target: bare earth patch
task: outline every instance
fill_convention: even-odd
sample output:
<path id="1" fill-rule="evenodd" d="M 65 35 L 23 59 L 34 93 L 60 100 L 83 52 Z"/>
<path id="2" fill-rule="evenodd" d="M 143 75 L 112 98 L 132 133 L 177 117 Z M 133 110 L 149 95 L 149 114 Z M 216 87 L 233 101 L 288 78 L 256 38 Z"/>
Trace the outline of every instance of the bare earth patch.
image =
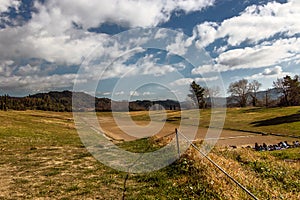
<path id="1" fill-rule="evenodd" d="M 222 146 L 232 146 L 230 145 L 239 146 L 247 146 L 249 145 L 253 147 L 256 142 L 260 144 L 264 143 L 269 144 L 276 144 L 282 141 L 286 141 L 290 142 L 295 141 L 295 138 L 275 136 L 269 135 L 264 135 L 253 133 L 249 133 L 240 131 L 222 130 L 221 136 L 217 137 L 208 137 L 207 140 L 218 139 L 217 145 Z M 145 127 L 149 126 L 149 121 L 137 121 L 133 126 L 126 125 L 126 131 L 122 130 L 123 127 L 117 124 L 112 117 L 99 117 L 99 123 L 102 129 L 107 136 L 115 140 L 131 141 L 139 138 L 148 137 L 154 135 L 150 132 L 147 136 L 147 134 L 140 134 L 136 132 L 136 126 Z M 170 134 L 175 133 L 175 128 L 178 128 L 178 125 L 171 123 L 159 122 L 155 122 L 156 126 L 161 126 L 163 127 L 159 132 L 155 134 L 158 137 L 162 137 Z M 195 140 L 203 140 L 206 136 L 208 129 L 206 128 L 199 128 L 196 136 Z M 136 137 L 133 136 L 136 135 Z"/>

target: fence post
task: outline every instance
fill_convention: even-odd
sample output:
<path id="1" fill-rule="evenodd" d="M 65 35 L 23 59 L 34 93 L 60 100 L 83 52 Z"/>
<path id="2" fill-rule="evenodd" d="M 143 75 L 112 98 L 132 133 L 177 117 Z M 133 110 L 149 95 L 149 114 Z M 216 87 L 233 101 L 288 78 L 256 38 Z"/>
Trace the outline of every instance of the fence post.
<path id="1" fill-rule="evenodd" d="M 177 147 L 178 159 L 180 159 L 180 149 L 179 142 L 178 131 L 176 127 L 175 129 L 176 139 Z"/>

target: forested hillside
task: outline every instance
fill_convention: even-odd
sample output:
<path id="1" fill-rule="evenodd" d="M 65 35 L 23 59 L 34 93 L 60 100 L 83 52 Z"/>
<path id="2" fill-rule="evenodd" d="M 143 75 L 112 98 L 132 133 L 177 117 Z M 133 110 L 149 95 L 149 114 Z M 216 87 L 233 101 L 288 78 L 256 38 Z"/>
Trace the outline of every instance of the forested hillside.
<path id="1" fill-rule="evenodd" d="M 0 110 L 40 110 L 49 111 L 64 112 L 68 112 L 72 111 L 72 95 L 75 95 L 75 101 L 74 111 L 111 111 L 112 109 L 115 111 L 129 111 L 149 110 L 153 105 L 158 104 L 165 108 L 163 109 L 174 110 L 179 110 L 180 108 L 179 102 L 171 100 L 150 101 L 146 100 L 139 100 L 130 102 L 124 101 L 113 101 L 107 98 L 98 98 L 82 92 L 78 92 L 64 91 L 60 92 L 56 91 L 52 91 L 47 93 L 40 93 L 23 97 L 13 97 L 6 95 L 0 96 Z M 155 107 L 155 105 L 153 109 L 161 109 L 161 107 Z"/>

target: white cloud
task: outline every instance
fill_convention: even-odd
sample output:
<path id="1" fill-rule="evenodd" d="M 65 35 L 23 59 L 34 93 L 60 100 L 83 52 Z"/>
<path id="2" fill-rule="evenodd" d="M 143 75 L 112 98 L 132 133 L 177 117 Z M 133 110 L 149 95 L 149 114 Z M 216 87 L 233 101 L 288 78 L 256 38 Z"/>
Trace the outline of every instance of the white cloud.
<path id="1" fill-rule="evenodd" d="M 213 77 L 206 77 L 190 78 L 182 78 L 177 80 L 170 83 L 170 86 L 186 86 L 190 85 L 193 81 L 198 82 L 208 82 L 215 81 L 219 79 L 219 77 L 215 76 L 211 76 Z"/>
<path id="2" fill-rule="evenodd" d="M 0 13 L 3 12 L 7 11 L 9 8 L 10 7 L 14 7 L 12 8 L 18 9 L 19 6 L 21 2 L 18 0 L 1 0 L 0 3 Z"/>
<path id="3" fill-rule="evenodd" d="M 0 30 L 0 59 L 11 59 L 15 60 L 23 58 L 27 59 L 32 58 L 38 58 L 57 63 L 70 65 L 73 64 L 80 64 L 83 56 L 86 56 L 96 45 L 100 45 L 108 40 L 108 36 L 103 34 L 95 34 L 73 29 L 65 20 L 62 15 L 56 16 L 49 16 L 49 13 L 45 14 L 41 13 L 37 16 L 34 16 L 32 21 L 29 22 L 23 26 L 19 27 L 10 27 Z M 57 19 L 57 23 L 52 25 L 48 25 L 48 20 L 52 20 L 52 18 Z"/>
<path id="4" fill-rule="evenodd" d="M 107 96 L 111 94 L 111 92 L 104 92 L 103 95 L 106 96 Z"/>
<path id="5" fill-rule="evenodd" d="M 32 12 L 32 18 L 27 22 L 21 23 L 17 26 L 8 26 L 0 30 L 0 66 L 1 88 L 29 88 L 36 89 L 40 87 L 47 88 L 72 86 L 74 75 L 55 75 L 47 76 L 47 72 L 40 74 L 44 69 L 40 66 L 31 63 L 19 66 L 13 63 L 5 63 L 7 59 L 17 63 L 21 63 L 21 59 L 27 61 L 33 58 L 53 63 L 54 66 L 66 66 L 79 65 L 88 54 L 97 46 L 99 56 L 106 56 L 110 58 L 115 58 L 121 55 L 121 47 L 117 44 L 110 46 L 106 45 L 111 42 L 109 35 L 89 32 L 88 28 L 97 27 L 105 22 L 114 23 L 131 27 L 152 27 L 168 20 L 172 12 L 179 10 L 186 12 L 190 12 L 202 9 L 213 4 L 214 0 L 170 0 L 164 1 L 156 0 L 152 1 L 146 0 L 101 0 L 92 0 L 88 1 L 84 0 L 79 0 L 75 1 L 71 0 L 53 0 L 42 3 L 35 1 L 34 5 L 36 12 Z M 119 77 L 131 73 L 152 74 L 156 76 L 160 76 L 164 74 L 175 70 L 172 66 L 166 65 L 158 65 L 151 59 L 145 58 L 139 62 L 139 67 L 132 65 L 127 66 L 121 62 L 117 63 L 105 72 L 104 78 Z M 7 11 L 10 6 L 18 9 L 22 1 L 16 0 L 0 0 L 0 13 Z M 140 44 L 146 42 L 147 38 L 139 37 L 130 40 L 126 45 Z M 103 72 L 104 66 L 93 66 L 97 68 L 93 75 L 90 74 L 85 77 L 93 78 Z M 73 26 L 75 22 L 78 27 Z M 162 31 L 160 36 L 163 37 Z M 39 80 L 36 75 L 40 76 Z"/>
<path id="6" fill-rule="evenodd" d="M 125 92 L 123 91 L 117 91 L 119 92 L 115 92 L 114 95 L 116 96 L 120 96 L 125 94 Z"/>
<path id="7" fill-rule="evenodd" d="M 15 75 L 8 77 L 0 77 L 1 80 L 0 85 L 0 89 L 9 91 L 12 90 L 18 90 L 23 91 L 21 90 L 34 91 L 48 91 L 52 89 L 56 89 L 70 87 L 72 86 L 76 76 L 76 74 L 65 74 L 61 75 L 57 75 L 45 76 L 43 77 L 35 75 L 29 76 L 19 76 Z"/>
<path id="8" fill-rule="evenodd" d="M 17 67 L 13 65 L 14 63 L 14 61 L 10 60 L 5 60 L 1 62 L 0 60 L 0 78 L 1 76 L 8 77 L 10 76 L 13 75 L 13 72 L 16 68 Z"/>
<path id="9" fill-rule="evenodd" d="M 248 47 L 241 49 L 236 49 L 225 52 L 219 55 L 219 56 L 215 61 L 221 65 L 229 66 L 231 70 L 237 69 L 254 68 L 258 68 L 275 65 L 287 61 L 294 60 L 300 52 L 300 38 L 290 38 L 288 39 L 279 39 L 272 44 L 265 44 L 259 45 L 252 47 Z"/>
<path id="10" fill-rule="evenodd" d="M 214 65 L 208 65 L 200 66 L 192 70 L 192 74 L 203 74 L 211 72 L 223 72 L 233 70 L 241 69 L 262 68 L 275 65 L 278 65 L 284 62 L 292 61 L 296 62 L 299 58 L 300 50 L 300 38 L 293 37 L 295 38 L 283 39 L 279 39 L 272 43 L 267 42 L 257 45 L 253 47 L 248 47 L 237 49 L 230 50 L 220 54 L 215 60 L 216 64 Z"/>
<path id="11" fill-rule="evenodd" d="M 48 3 L 47 7 L 57 7 L 63 10 L 66 16 L 72 17 L 73 21 L 81 25 L 85 28 L 98 26 L 102 23 L 108 21 L 119 24 L 126 24 L 132 27 L 144 27 L 155 26 L 162 22 L 164 22 L 168 20 L 172 12 L 176 10 L 182 10 L 186 12 L 201 10 L 206 7 L 214 4 L 214 0 L 166 0 L 168 1 L 155 0 L 151 1 L 147 0 L 141 0 L 137 1 L 133 0 L 89 0 L 91 1 L 79 0 L 75 1 L 71 0 L 66 0 L 62 1 L 58 0 L 53 0 Z"/>
<path id="12" fill-rule="evenodd" d="M 195 27 L 193 31 L 193 35 L 197 35 L 197 37 L 201 38 L 196 41 L 196 45 L 200 48 L 206 47 L 208 45 L 215 41 L 215 40 L 217 36 L 217 27 L 218 27 L 217 23 L 211 22 L 204 22 L 204 23 L 199 25 Z"/>
<path id="13" fill-rule="evenodd" d="M 10 59 L 14 60 L 22 58 L 38 58 L 57 63 L 67 65 L 80 64 L 85 56 L 97 45 L 103 45 L 103 52 L 99 52 L 99 54 L 108 52 L 112 55 L 119 55 L 118 49 L 112 49 L 115 51 L 108 51 L 105 47 L 105 43 L 109 37 L 105 34 L 101 34 L 91 33 L 86 30 L 92 27 L 96 27 L 105 22 L 111 22 L 119 24 L 124 24 L 130 27 L 145 27 L 154 26 L 169 19 L 171 13 L 176 10 L 181 10 L 188 12 L 202 9 L 213 4 L 214 0 L 170 0 L 166 1 L 154 0 L 156 1 L 142 0 L 138 1 L 132 0 L 101 0 L 103 1 L 93 0 L 89 1 L 81 0 L 76 1 L 70 0 L 54 0 L 48 1 L 42 4 L 36 1 L 34 7 L 38 11 L 32 14 L 32 18 L 26 23 L 20 26 L 14 27 L 8 27 L 0 30 L 0 59 Z M 0 9 L 4 10 L 9 6 L 16 5 L 20 1 L 8 0 L 2 0 L 0 4 Z M 142 42 L 143 38 L 136 38 L 137 41 L 129 41 L 129 43 L 136 42 Z M 73 23 L 77 23 L 82 29 L 75 28 Z"/>
<path id="14" fill-rule="evenodd" d="M 217 76 L 211 76 L 213 77 L 208 77 L 196 78 L 195 81 L 198 82 L 209 82 L 218 80 L 220 78 Z"/>
<path id="15" fill-rule="evenodd" d="M 213 72 L 221 72 L 229 70 L 229 67 L 225 65 L 215 64 L 211 64 L 213 65 L 205 65 L 199 66 L 195 68 L 192 70 L 192 74 L 197 75 L 195 74 L 199 74 L 201 75 Z"/>
<path id="16" fill-rule="evenodd" d="M 104 70 L 104 68 L 100 66 L 94 66 L 95 69 L 89 69 L 89 72 L 93 71 L 95 76 L 95 78 L 99 78 L 99 74 L 102 74 L 101 79 L 103 80 L 105 79 L 123 77 L 128 77 L 144 75 L 152 75 L 155 77 L 162 76 L 168 73 L 176 71 L 176 70 L 173 66 L 169 65 L 165 65 L 157 64 L 157 58 L 156 58 L 151 54 L 140 58 L 134 63 L 131 64 L 125 63 L 130 56 L 126 55 L 123 59 L 123 57 L 113 62 L 109 67 Z M 135 54 L 131 54 L 132 57 Z M 102 75 L 103 70 L 104 72 Z"/>
<path id="17" fill-rule="evenodd" d="M 130 91 L 130 96 L 132 97 L 136 97 L 140 96 L 139 92 L 135 91 Z"/>
<path id="18" fill-rule="evenodd" d="M 168 34 L 166 29 L 161 29 L 159 30 L 158 30 L 154 38 L 157 39 L 163 39 L 169 36 L 168 35 Z"/>
<path id="19" fill-rule="evenodd" d="M 150 96 L 156 94 L 152 92 L 143 92 L 143 94 L 141 95 L 146 96 Z"/>
<path id="20" fill-rule="evenodd" d="M 227 41 L 229 45 L 234 46 L 240 45 L 243 42 L 249 42 L 256 45 L 259 41 L 267 39 L 279 33 L 286 35 L 291 37 L 300 32 L 300 2 L 295 0 L 282 4 L 275 2 L 271 2 L 265 5 L 253 5 L 245 9 L 240 15 L 223 21 L 222 23 L 218 24 L 211 22 L 206 22 L 195 27 L 194 31 L 195 37 L 200 38 L 197 42 L 199 46 L 206 46 L 211 43 L 220 38 L 224 38 L 228 37 Z"/>
<path id="21" fill-rule="evenodd" d="M 146 55 L 146 56 L 138 60 L 136 64 L 135 64 L 131 66 L 136 66 L 138 71 L 137 72 L 136 74 L 151 75 L 157 76 L 161 76 L 171 72 L 173 72 L 176 70 L 170 65 L 160 65 L 156 63 L 157 59 L 152 56 L 154 55 Z"/>
<path id="22" fill-rule="evenodd" d="M 283 71 L 281 66 L 276 66 L 273 68 L 266 68 L 262 73 L 262 75 L 269 76 L 271 75 L 275 75 L 282 74 Z"/>
<path id="23" fill-rule="evenodd" d="M 194 79 L 190 78 L 181 78 L 183 79 L 179 79 L 169 84 L 172 86 L 177 86 L 188 85 L 192 83 Z"/>
<path id="24" fill-rule="evenodd" d="M 287 76 L 285 75 L 290 75 L 290 73 L 286 72 L 284 72 L 281 66 L 276 66 L 272 68 L 267 68 L 263 70 L 264 71 L 257 74 L 254 74 L 250 76 L 245 77 L 245 79 L 251 79 L 249 80 L 256 79 L 272 79 Z"/>
<path id="25" fill-rule="evenodd" d="M 215 53 L 219 54 L 215 59 L 216 64 L 200 66 L 191 71 L 194 74 L 204 74 L 212 72 L 223 72 L 240 69 L 263 68 L 278 65 L 284 62 L 288 62 L 299 63 L 300 55 L 300 39 L 295 35 L 300 33 L 300 23 L 298 19 L 300 19 L 300 2 L 295 0 L 291 0 L 287 3 L 282 4 L 275 2 L 271 2 L 264 5 L 253 5 L 248 7 L 238 16 L 227 19 L 220 23 L 210 22 L 205 22 L 194 27 L 193 33 L 192 37 L 196 38 L 196 43 L 199 48 L 205 47 L 219 39 L 222 39 L 228 43 L 226 45 L 214 49 Z M 238 47 L 243 42 L 249 43 L 247 47 Z M 272 38 L 277 34 L 286 36 L 284 37 L 278 37 Z"/>
<path id="26" fill-rule="evenodd" d="M 26 76 L 27 75 L 31 75 L 38 74 L 41 70 L 39 66 L 32 66 L 29 64 L 27 64 L 27 65 L 19 67 L 18 72 L 17 70 L 16 75 Z"/>
<path id="27" fill-rule="evenodd" d="M 170 44 L 166 47 L 166 50 L 176 55 L 176 54 L 181 56 L 185 55 L 188 49 L 192 44 L 194 39 L 193 37 L 188 38 L 184 38 L 184 34 L 182 33 L 178 33 L 176 37 L 174 42 Z"/>

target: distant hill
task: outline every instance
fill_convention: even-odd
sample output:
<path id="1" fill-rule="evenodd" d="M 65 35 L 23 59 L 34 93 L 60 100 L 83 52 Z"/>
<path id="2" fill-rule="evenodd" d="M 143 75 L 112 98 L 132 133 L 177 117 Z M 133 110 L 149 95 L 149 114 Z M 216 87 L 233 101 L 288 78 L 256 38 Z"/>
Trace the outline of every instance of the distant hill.
<path id="1" fill-rule="evenodd" d="M 41 110 L 62 112 L 79 111 L 119 111 L 142 111 L 151 109 L 154 110 L 164 109 L 169 110 L 174 110 L 189 109 L 193 107 L 190 102 L 180 102 L 172 100 L 158 100 L 154 101 L 144 100 L 130 101 L 132 102 L 124 101 L 114 101 L 108 98 L 97 98 L 83 92 L 59 91 L 53 91 L 46 93 L 39 93 L 23 97 L 11 97 L 7 95 L 0 96 L 0 110 L 5 110 L 9 109 L 16 110 Z M 267 91 L 261 91 L 257 93 L 258 106 L 265 106 L 267 103 L 269 107 L 276 106 L 281 95 L 276 89 L 271 89 Z M 227 107 L 237 107 L 238 105 L 233 97 L 218 97 L 214 98 L 215 106 L 221 106 L 226 99 Z M 211 105 L 210 98 L 206 99 L 207 105 L 209 108 Z M 72 96 L 75 96 L 76 102 L 72 102 Z M 247 105 L 251 105 L 250 97 Z"/>
<path id="2" fill-rule="evenodd" d="M 153 109 L 161 109 L 163 108 L 169 110 L 179 110 L 180 106 L 179 102 L 171 100 L 160 100 L 158 101 L 140 100 L 130 102 L 122 101 L 114 101 L 110 99 L 106 98 L 97 98 L 83 92 L 59 91 L 52 91 L 47 93 L 39 93 L 31 95 L 24 97 L 12 97 L 5 95 L 0 97 L 0 110 L 6 110 L 10 109 L 15 110 L 41 110 L 63 112 L 68 112 L 72 111 L 72 97 L 75 95 L 76 102 L 73 102 L 73 110 L 78 111 L 111 111 L 112 109 L 115 111 L 139 111 Z M 161 106 L 152 106 L 158 104 Z"/>

